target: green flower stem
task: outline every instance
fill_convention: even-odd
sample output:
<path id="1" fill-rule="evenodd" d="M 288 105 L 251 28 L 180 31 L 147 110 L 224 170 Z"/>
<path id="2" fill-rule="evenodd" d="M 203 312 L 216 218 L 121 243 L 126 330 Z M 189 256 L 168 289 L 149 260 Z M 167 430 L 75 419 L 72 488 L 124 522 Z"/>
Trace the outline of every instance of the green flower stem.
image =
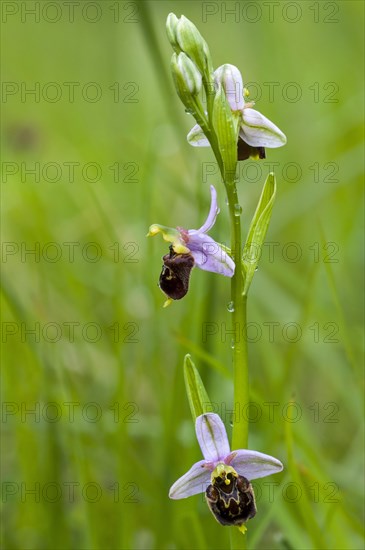
<path id="1" fill-rule="evenodd" d="M 196 107 L 195 114 L 195 118 L 197 122 L 202 129 L 211 146 L 215 156 L 223 179 L 224 168 L 221 154 L 219 148 L 218 142 L 215 133 L 211 129 L 204 116 L 201 115 L 201 114 Z"/>
<path id="2" fill-rule="evenodd" d="M 231 301 L 233 305 L 232 318 L 232 326 L 233 332 L 236 336 L 234 343 L 233 354 L 234 388 L 234 406 L 238 403 L 240 407 L 249 402 L 248 367 L 247 341 L 243 336 L 246 324 L 247 308 L 247 296 L 243 294 L 244 286 L 244 276 L 241 269 L 241 252 L 242 246 L 240 210 L 238 196 L 236 186 L 234 181 L 226 182 L 226 187 L 230 217 L 231 225 L 231 249 L 236 266 L 235 273 L 231 280 Z M 243 415 L 234 415 L 233 426 L 232 449 L 248 448 L 248 422 Z"/>
<path id="3" fill-rule="evenodd" d="M 227 178 L 224 182 L 227 195 L 230 219 L 231 233 L 231 251 L 236 267 L 234 275 L 231 280 L 231 301 L 233 305 L 232 318 L 232 324 L 233 334 L 238 335 L 234 340 L 233 358 L 234 388 L 234 407 L 237 402 L 240 406 L 248 403 L 249 399 L 248 362 L 247 342 L 243 335 L 246 326 L 247 310 L 247 294 L 244 294 L 244 280 L 245 274 L 241 257 L 242 244 L 241 211 L 234 175 L 228 173 Z M 248 420 L 244 418 L 244 415 L 234 415 L 233 422 L 232 449 L 244 449 L 248 448 Z M 212 148 L 220 168 L 223 179 L 224 170 L 219 148 L 215 140 L 210 140 Z M 211 137 L 214 132 L 209 132 Z"/>
<path id="4" fill-rule="evenodd" d="M 234 275 L 231 280 L 231 301 L 233 305 L 232 318 L 232 324 L 233 334 L 238 336 L 234 339 L 233 360 L 234 384 L 234 407 L 237 402 L 241 406 L 249 402 L 248 363 L 247 342 L 243 335 L 246 324 L 247 310 L 247 294 L 244 294 L 245 272 L 242 263 L 242 244 L 241 211 L 234 175 L 228 172 L 224 183 L 227 195 L 230 219 L 231 233 L 231 251 L 236 267 Z M 234 415 L 233 422 L 232 449 L 248 449 L 248 420 L 242 415 Z M 231 528 L 231 550 L 245 550 L 247 546 L 247 535 L 243 535 L 237 528 Z M 224 168 L 219 148 L 214 133 L 201 126 L 210 142 L 221 171 L 222 176 L 224 180 Z"/>
<path id="5" fill-rule="evenodd" d="M 236 185 L 234 181 L 230 181 L 225 184 L 227 194 L 231 226 L 231 249 L 236 267 L 234 275 L 231 280 L 231 301 L 233 305 L 232 318 L 232 324 L 233 334 L 237 336 L 234 339 L 233 357 L 234 389 L 233 410 L 238 402 L 241 411 L 241 406 L 249 401 L 248 366 L 247 341 L 243 336 L 244 332 L 243 327 L 246 327 L 246 314 L 247 296 L 243 294 L 244 286 L 244 274 L 241 268 L 241 251 L 242 245 L 240 209 Z M 236 449 L 246 449 L 248 446 L 248 422 L 244 415 L 233 415 L 233 426 L 232 443 L 231 448 Z M 237 528 L 232 528 L 230 536 L 231 550 L 243 550 L 247 548 L 247 535 L 243 535 Z"/>

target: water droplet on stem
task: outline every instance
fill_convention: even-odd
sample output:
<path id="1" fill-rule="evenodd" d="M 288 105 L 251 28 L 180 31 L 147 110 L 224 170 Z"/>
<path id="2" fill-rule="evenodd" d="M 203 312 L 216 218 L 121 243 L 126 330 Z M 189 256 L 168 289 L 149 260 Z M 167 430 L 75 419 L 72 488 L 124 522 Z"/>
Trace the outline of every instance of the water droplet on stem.
<path id="1" fill-rule="evenodd" d="M 227 309 L 230 313 L 234 312 L 235 308 L 234 306 L 234 302 L 232 301 L 230 301 L 227 305 Z"/>
<path id="2" fill-rule="evenodd" d="M 235 204 L 234 207 L 234 215 L 238 217 L 239 216 L 242 214 L 242 206 L 241 208 L 240 204 Z"/>

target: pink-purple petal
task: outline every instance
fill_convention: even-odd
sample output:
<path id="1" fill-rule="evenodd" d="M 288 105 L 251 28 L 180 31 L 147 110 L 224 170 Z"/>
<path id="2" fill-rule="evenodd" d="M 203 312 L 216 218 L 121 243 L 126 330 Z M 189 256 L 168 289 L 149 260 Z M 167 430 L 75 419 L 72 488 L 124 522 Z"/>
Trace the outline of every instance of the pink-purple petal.
<path id="1" fill-rule="evenodd" d="M 199 230 L 188 230 L 189 236 L 197 233 L 206 233 L 213 227 L 219 212 L 219 208 L 217 202 L 217 194 L 216 190 L 213 185 L 210 186 L 211 198 L 211 203 L 210 210 L 208 216 L 206 220 Z"/>
<path id="2" fill-rule="evenodd" d="M 245 450 L 239 450 L 233 451 L 226 458 L 226 462 L 236 470 L 238 474 L 243 476 L 250 480 L 256 479 L 280 472 L 283 468 L 282 463 L 277 459 L 269 455 L 255 451 Z"/>
<path id="3" fill-rule="evenodd" d="M 203 270 L 220 274 L 229 277 L 233 276 L 235 269 L 235 264 L 231 257 L 223 250 L 221 246 L 210 237 L 208 235 L 196 233 L 189 237 L 188 246 L 195 261 L 195 266 Z"/>
<path id="4" fill-rule="evenodd" d="M 207 462 L 214 463 L 221 461 L 223 462 L 227 454 L 229 454 L 230 450 L 229 444 L 225 427 L 222 421 L 218 415 L 213 413 L 206 413 L 196 418 L 196 433 L 199 444 L 204 457 Z"/>
<path id="5" fill-rule="evenodd" d="M 180 499 L 204 492 L 207 486 L 210 482 L 211 470 L 205 467 L 205 461 L 203 460 L 194 464 L 191 469 L 176 481 L 171 487 L 169 493 L 169 497 L 172 499 Z"/>

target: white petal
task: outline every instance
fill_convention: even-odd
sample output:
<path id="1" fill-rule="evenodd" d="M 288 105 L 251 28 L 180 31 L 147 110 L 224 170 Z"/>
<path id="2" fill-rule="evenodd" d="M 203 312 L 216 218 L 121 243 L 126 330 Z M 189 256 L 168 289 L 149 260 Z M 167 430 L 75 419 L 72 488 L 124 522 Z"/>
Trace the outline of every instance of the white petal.
<path id="1" fill-rule="evenodd" d="M 203 460 L 194 464 L 191 469 L 174 483 L 170 489 L 169 496 L 172 499 L 179 499 L 186 498 L 193 495 L 205 492 L 207 486 L 210 482 L 211 471 L 205 467 L 205 461 Z"/>
<path id="2" fill-rule="evenodd" d="M 285 145 L 286 141 L 286 136 L 276 125 L 256 110 L 249 108 L 245 108 L 242 112 L 242 122 L 240 132 L 240 137 L 249 145 L 255 147 L 260 147 L 276 148 Z"/>
<path id="3" fill-rule="evenodd" d="M 188 141 L 190 145 L 197 147 L 208 147 L 211 145 L 210 144 L 204 133 L 199 125 L 195 125 L 190 131 L 187 136 L 187 141 Z"/>
<path id="4" fill-rule="evenodd" d="M 239 450 L 237 451 L 232 451 L 229 457 L 226 458 L 226 462 L 236 470 L 238 474 L 243 476 L 250 480 L 267 476 L 282 471 L 283 467 L 282 463 L 277 459 L 269 455 L 255 451 L 245 450 Z M 229 458 L 234 455 L 235 455 L 233 459 Z"/>
<path id="5" fill-rule="evenodd" d="M 217 414 L 211 413 L 206 413 L 196 418 L 196 434 L 201 450 L 206 461 L 213 463 L 221 460 L 223 462 L 225 457 L 229 454 L 230 450 L 229 444 L 225 427 L 221 419 Z"/>
<path id="6" fill-rule="evenodd" d="M 233 112 L 234 111 L 238 111 L 243 109 L 245 103 L 243 93 L 244 88 L 241 74 L 238 68 L 230 64 L 226 64 L 217 68 L 214 73 L 215 85 L 221 84 L 224 88 L 227 100 Z"/>

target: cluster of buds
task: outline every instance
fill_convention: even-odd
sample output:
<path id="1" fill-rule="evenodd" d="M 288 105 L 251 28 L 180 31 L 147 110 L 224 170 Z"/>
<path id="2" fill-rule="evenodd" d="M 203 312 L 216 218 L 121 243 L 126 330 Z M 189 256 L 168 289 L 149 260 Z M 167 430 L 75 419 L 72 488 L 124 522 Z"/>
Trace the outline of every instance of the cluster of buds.
<path id="1" fill-rule="evenodd" d="M 186 87 L 188 90 L 191 83 L 190 79 L 199 84 L 196 88 L 192 88 L 191 93 L 195 95 L 200 92 L 203 78 L 205 82 L 210 81 L 212 75 L 213 69 L 210 52 L 207 44 L 194 24 L 184 16 L 177 18 L 175 14 L 171 13 L 167 16 L 166 28 L 168 38 L 175 52 L 172 58 L 172 71 L 175 83 L 178 81 L 182 86 L 182 88 Z"/>
<path id="2" fill-rule="evenodd" d="M 203 104 L 199 95 L 204 85 L 207 98 L 216 98 L 222 88 L 224 92 L 223 100 L 228 103 L 237 132 L 235 139 L 237 150 L 237 160 L 244 160 L 249 158 L 260 159 L 265 158 L 265 148 L 276 148 L 285 145 L 287 136 L 272 122 L 256 110 L 252 108 L 255 103 L 246 101 L 249 91 L 244 87 L 241 74 L 238 68 L 230 64 L 225 64 L 219 67 L 214 71 L 209 49 L 207 44 L 193 23 L 183 16 L 179 19 L 172 12 L 167 19 L 167 34 L 174 51 L 171 64 L 173 78 L 178 95 L 187 109 L 197 120 L 198 124 L 194 126 L 187 136 L 188 142 L 194 147 L 207 147 L 211 145 L 210 132 L 215 129 L 211 125 L 212 114 L 209 110 L 210 102 L 212 106 L 214 101 L 207 101 L 208 112 L 204 110 Z"/>

